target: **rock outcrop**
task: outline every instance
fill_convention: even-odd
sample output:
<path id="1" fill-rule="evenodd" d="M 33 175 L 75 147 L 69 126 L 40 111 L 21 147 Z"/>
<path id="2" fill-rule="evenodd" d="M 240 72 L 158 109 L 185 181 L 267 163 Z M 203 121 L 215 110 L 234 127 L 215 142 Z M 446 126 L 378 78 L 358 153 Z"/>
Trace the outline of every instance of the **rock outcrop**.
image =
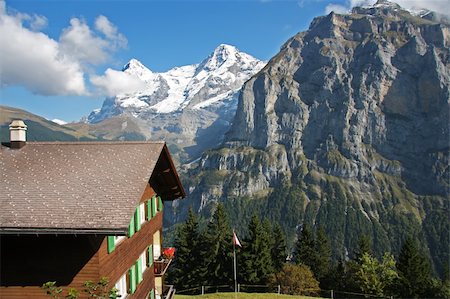
<path id="1" fill-rule="evenodd" d="M 445 245 L 440 237 L 430 236 L 434 226 L 448 230 L 448 220 L 436 220 L 433 213 L 444 215 L 448 211 L 449 179 L 450 27 L 446 24 L 412 15 L 397 5 L 380 0 L 374 7 L 356 8 L 348 15 L 334 14 L 315 18 L 307 31 L 299 33 L 285 43 L 278 54 L 256 75 L 246 82 L 240 94 L 236 115 L 220 149 L 206 152 L 199 162 L 199 166 L 188 174 L 190 189 L 189 200 L 181 205 L 191 205 L 206 212 L 218 201 L 230 202 L 251 197 L 255 206 L 266 200 L 262 215 L 277 221 L 284 221 L 282 213 L 277 216 L 272 213 L 272 200 L 285 189 L 299 191 L 287 194 L 302 199 L 302 207 L 294 223 L 286 223 L 284 228 L 292 230 L 306 222 L 316 225 L 323 225 L 334 238 L 335 256 L 343 256 L 346 249 L 351 248 L 362 233 L 372 235 L 378 255 L 385 250 L 398 251 L 404 238 L 410 233 L 426 240 L 430 249 L 439 251 L 433 256 L 436 267 L 448 257 L 448 249 L 436 249 L 436 244 Z"/>

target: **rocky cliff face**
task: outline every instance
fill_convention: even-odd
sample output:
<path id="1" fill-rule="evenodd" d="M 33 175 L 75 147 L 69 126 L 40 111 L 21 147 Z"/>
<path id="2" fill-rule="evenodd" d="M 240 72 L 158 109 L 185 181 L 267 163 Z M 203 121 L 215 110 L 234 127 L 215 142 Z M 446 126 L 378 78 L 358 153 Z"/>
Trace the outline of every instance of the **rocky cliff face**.
<path id="1" fill-rule="evenodd" d="M 261 214 L 280 222 L 291 212 L 275 205 L 274 200 L 299 200 L 301 207 L 285 226 L 286 230 L 293 230 L 304 222 L 325 226 L 329 234 L 334 234 L 335 256 L 342 256 L 347 249 L 352 247 L 361 233 L 372 235 L 377 253 L 387 250 L 397 252 L 403 239 L 409 234 L 417 235 L 425 240 L 431 249 L 440 251 L 433 258 L 437 265 L 448 257 L 448 250 L 436 249 L 436 244 L 444 245 L 445 240 L 430 233 L 436 225 L 448 231 L 448 221 L 442 218 L 448 206 L 449 174 L 450 33 L 448 25 L 412 15 L 395 4 L 380 0 L 374 7 L 356 8 L 348 15 L 331 14 L 314 19 L 308 30 L 292 37 L 258 74 L 245 83 L 240 94 L 236 115 L 220 149 L 205 153 L 199 163 L 199 167 L 189 173 L 190 195 L 185 205 L 192 204 L 200 210 L 208 210 L 215 201 L 231 202 L 244 208 L 237 200 L 250 199 L 248 209 L 259 205 Z M 235 221 L 246 220 L 245 216 L 236 216 Z M 279 198 L 279 194 L 285 194 L 285 198 Z"/>
<path id="2" fill-rule="evenodd" d="M 139 133 L 150 139 L 164 139 L 172 146 L 172 150 L 182 161 L 198 157 L 204 149 L 216 146 L 222 142 L 222 137 L 229 127 L 236 110 L 238 93 L 244 82 L 261 69 L 266 64 L 230 45 L 221 44 L 210 55 L 199 64 L 177 67 L 163 73 L 153 72 L 134 58 L 122 68 L 124 72 L 143 81 L 145 87 L 141 90 L 128 94 L 122 94 L 106 99 L 103 104 L 102 108 L 91 113 L 88 118 L 89 123 L 95 124 L 118 116 L 135 118 L 141 129 Z"/>

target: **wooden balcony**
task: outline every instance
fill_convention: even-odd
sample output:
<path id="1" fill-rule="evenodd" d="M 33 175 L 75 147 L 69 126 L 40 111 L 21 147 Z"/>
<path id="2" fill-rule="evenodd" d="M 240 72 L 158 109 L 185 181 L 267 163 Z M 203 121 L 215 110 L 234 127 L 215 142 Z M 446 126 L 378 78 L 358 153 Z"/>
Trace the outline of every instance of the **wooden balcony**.
<path id="1" fill-rule="evenodd" d="M 161 258 L 159 259 L 154 261 L 154 272 L 156 277 L 159 277 L 164 276 L 172 260 L 173 259 Z"/>

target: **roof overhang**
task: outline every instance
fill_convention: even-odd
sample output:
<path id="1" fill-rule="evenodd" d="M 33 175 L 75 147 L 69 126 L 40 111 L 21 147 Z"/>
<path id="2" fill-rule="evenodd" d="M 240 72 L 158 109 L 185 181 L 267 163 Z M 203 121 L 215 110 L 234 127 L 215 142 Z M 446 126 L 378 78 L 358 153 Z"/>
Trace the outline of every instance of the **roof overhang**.
<path id="1" fill-rule="evenodd" d="M 58 229 L 56 228 L 25 228 L 16 227 L 12 228 L 0 228 L 0 235 L 110 235 L 125 236 L 128 232 L 127 228 L 123 229 L 108 229 L 110 228 L 102 229 L 95 229 L 83 228 L 79 229 L 63 228 Z"/>
<path id="2" fill-rule="evenodd" d="M 173 162 L 166 144 L 164 146 L 151 177 L 149 182 L 159 196 L 164 200 L 173 200 L 186 197 L 186 195 Z"/>

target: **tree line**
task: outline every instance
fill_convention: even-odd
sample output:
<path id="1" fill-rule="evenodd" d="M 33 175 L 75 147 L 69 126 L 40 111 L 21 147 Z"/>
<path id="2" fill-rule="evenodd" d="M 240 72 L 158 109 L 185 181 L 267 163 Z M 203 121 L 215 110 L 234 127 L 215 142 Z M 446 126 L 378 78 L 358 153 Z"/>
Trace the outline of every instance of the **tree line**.
<path id="1" fill-rule="evenodd" d="M 237 261 L 237 277 L 240 284 L 253 285 L 280 285 L 282 293 L 310 295 L 319 295 L 321 290 L 335 290 L 335 297 L 339 297 L 339 292 L 352 292 L 378 296 L 392 296 L 402 298 L 450 298 L 450 284 L 448 269 L 441 280 L 433 277 L 430 264 L 426 254 L 420 250 L 416 240 L 408 237 L 402 247 L 397 259 L 387 251 L 380 260 L 374 255 L 370 238 L 364 235 L 360 237 L 357 248 L 353 249 L 353 258 L 332 262 L 332 252 L 329 238 L 322 227 L 314 231 L 306 224 L 299 229 L 297 240 L 292 252 L 288 252 L 285 235 L 280 225 L 270 223 L 267 219 L 262 221 L 257 216 L 253 216 L 248 225 L 246 233 L 241 236 L 242 248 L 236 247 Z M 179 226 L 175 235 L 174 244 L 177 251 L 168 276 L 169 283 L 174 284 L 177 290 L 194 290 L 201 286 L 210 286 L 233 285 L 233 255 L 232 232 L 224 206 L 219 203 L 211 219 L 204 229 L 200 229 L 199 220 L 193 210 L 189 209 L 187 220 Z"/>

